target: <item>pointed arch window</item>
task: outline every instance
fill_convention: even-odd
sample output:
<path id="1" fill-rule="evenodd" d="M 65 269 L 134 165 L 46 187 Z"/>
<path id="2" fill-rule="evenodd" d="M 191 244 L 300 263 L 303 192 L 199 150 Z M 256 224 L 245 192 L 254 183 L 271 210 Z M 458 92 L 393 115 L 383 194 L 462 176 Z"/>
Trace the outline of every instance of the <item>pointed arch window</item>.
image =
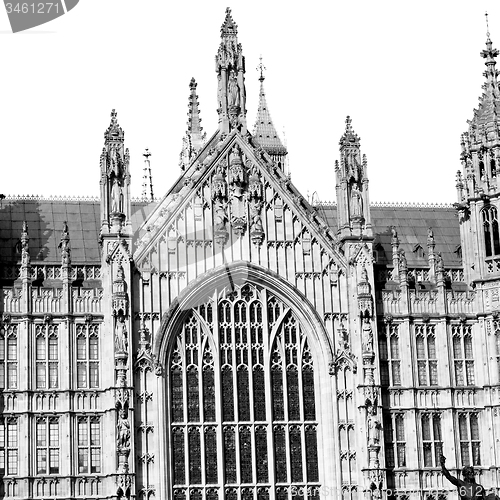
<path id="1" fill-rule="evenodd" d="M 269 297 L 266 291 L 246 285 L 234 292 L 222 291 L 217 300 L 197 307 L 186 313 L 182 327 L 171 348 L 169 360 L 170 430 L 173 498 L 197 496 L 218 500 L 225 498 L 267 500 L 278 497 L 295 485 L 304 494 L 295 498 L 304 500 L 312 487 L 319 487 L 318 440 L 318 427 L 315 394 L 315 375 L 313 359 L 304 330 L 292 311 L 274 297 Z M 270 484 L 276 484 L 276 491 L 272 494 Z"/>
<path id="2" fill-rule="evenodd" d="M 491 257 L 496 255 L 500 255 L 500 240 L 497 208 L 491 206 L 482 210 L 483 229 L 485 246 L 485 253 L 486 257 Z"/>

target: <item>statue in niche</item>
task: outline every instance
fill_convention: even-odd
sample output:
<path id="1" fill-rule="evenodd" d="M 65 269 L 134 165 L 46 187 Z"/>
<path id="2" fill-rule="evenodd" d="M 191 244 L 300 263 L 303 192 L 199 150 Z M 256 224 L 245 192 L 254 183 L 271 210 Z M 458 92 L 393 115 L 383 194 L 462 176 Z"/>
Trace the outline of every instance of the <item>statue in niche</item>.
<path id="1" fill-rule="evenodd" d="M 223 231 L 226 229 L 226 225 L 227 217 L 225 209 L 225 204 L 219 201 L 214 204 L 214 225 L 216 231 Z"/>
<path id="2" fill-rule="evenodd" d="M 368 410 L 367 428 L 368 430 L 368 445 L 374 446 L 379 445 L 380 441 L 381 428 L 381 424 L 377 417 L 377 410 L 375 406 L 370 406 Z"/>
<path id="3" fill-rule="evenodd" d="M 117 447 L 120 449 L 130 449 L 130 424 L 127 418 L 127 411 L 123 408 L 119 410 L 119 413 L 117 427 Z"/>
<path id="4" fill-rule="evenodd" d="M 364 352 L 373 352 L 373 333 L 370 320 L 369 318 L 364 318 L 363 321 L 362 330 L 363 348 Z"/>
<path id="5" fill-rule="evenodd" d="M 118 353 L 128 353 L 128 339 L 126 325 L 124 316 L 120 315 L 116 319 L 115 334 L 115 351 Z"/>
<path id="6" fill-rule="evenodd" d="M 363 213 L 363 205 L 361 192 L 355 183 L 351 188 L 351 217 L 362 217 Z"/>
<path id="7" fill-rule="evenodd" d="M 261 214 L 262 202 L 254 202 L 251 205 L 250 213 L 251 211 L 251 232 L 258 232 L 263 231 L 263 228 Z"/>
<path id="8" fill-rule="evenodd" d="M 239 88 L 236 75 L 233 69 L 230 74 L 229 78 L 228 87 L 228 105 L 235 107 L 239 106 L 240 102 Z"/>
<path id="9" fill-rule="evenodd" d="M 119 181 L 117 177 L 114 177 L 112 186 L 111 191 L 111 213 L 123 213 L 123 195 L 122 188 Z"/>
<path id="10" fill-rule="evenodd" d="M 465 500 L 486 499 L 486 493 L 483 487 L 475 481 L 474 470 L 471 466 L 465 466 L 462 470 L 463 481 L 451 475 L 445 466 L 446 459 L 442 454 L 440 458 L 441 470 L 445 478 L 456 486 L 458 491 L 458 497 Z"/>

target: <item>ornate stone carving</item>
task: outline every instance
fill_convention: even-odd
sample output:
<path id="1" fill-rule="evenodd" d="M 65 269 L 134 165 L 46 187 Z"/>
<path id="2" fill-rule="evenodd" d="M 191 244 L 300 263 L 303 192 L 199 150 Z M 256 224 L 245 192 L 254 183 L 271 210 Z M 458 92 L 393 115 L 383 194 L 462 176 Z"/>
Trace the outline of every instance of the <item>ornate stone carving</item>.
<path id="1" fill-rule="evenodd" d="M 231 211 L 231 225 L 236 233 L 239 235 L 243 234 L 246 227 L 246 208 L 244 188 L 245 188 L 245 168 L 243 165 L 241 158 L 241 153 L 238 146 L 236 144 L 232 150 L 230 155 L 229 176 L 229 196 Z"/>
<path id="2" fill-rule="evenodd" d="M 370 319 L 365 317 L 362 321 L 362 336 L 363 352 L 371 354 L 373 353 L 373 333 Z"/>

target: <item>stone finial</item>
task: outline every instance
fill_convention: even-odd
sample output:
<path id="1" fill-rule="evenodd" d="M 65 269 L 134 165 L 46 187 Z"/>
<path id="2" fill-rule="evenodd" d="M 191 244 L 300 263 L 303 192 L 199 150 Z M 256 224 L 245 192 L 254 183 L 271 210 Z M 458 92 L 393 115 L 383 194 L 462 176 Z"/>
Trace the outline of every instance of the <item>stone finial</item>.
<path id="1" fill-rule="evenodd" d="M 23 221 L 21 236 L 21 262 L 23 267 L 29 266 L 31 261 L 29 251 L 29 242 L 28 225 L 26 221 Z"/>
<path id="2" fill-rule="evenodd" d="M 70 241 L 68 226 L 66 220 L 63 224 L 63 229 L 60 242 L 58 246 L 61 251 L 61 264 L 64 266 L 69 266 L 71 263 L 71 250 L 69 245 Z"/>

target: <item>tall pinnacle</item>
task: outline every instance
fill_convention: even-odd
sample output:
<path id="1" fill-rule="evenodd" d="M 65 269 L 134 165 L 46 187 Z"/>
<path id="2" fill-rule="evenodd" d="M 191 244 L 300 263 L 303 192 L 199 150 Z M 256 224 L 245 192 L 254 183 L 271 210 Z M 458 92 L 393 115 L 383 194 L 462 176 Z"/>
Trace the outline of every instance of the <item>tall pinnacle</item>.
<path id="1" fill-rule="evenodd" d="M 149 157 L 152 155 L 146 147 L 145 153 L 143 153 L 145 160 L 145 164 L 143 170 L 142 195 L 142 199 L 145 201 L 154 201 L 153 188 L 152 176 L 151 171 L 151 167 Z"/>
<path id="2" fill-rule="evenodd" d="M 197 84 L 193 77 L 190 82 L 190 93 L 188 103 L 188 118 L 186 134 L 183 139 L 183 144 L 180 156 L 180 165 L 182 170 L 185 170 L 189 165 L 191 161 L 204 144 L 206 136 L 201 125 L 201 121 L 198 99 L 196 92 Z"/>
<path id="3" fill-rule="evenodd" d="M 264 148 L 269 155 L 277 162 L 279 166 L 284 167 L 284 161 L 287 151 L 280 139 L 273 124 L 267 104 L 264 88 L 264 72 L 265 68 L 262 63 L 262 56 L 257 69 L 260 74 L 259 80 L 260 84 L 259 105 L 255 124 L 254 126 L 253 135 L 257 143 Z"/>
<path id="4" fill-rule="evenodd" d="M 488 15 L 486 12 L 487 33 L 486 50 L 481 51 L 481 55 L 485 60 L 486 70 L 483 74 L 487 79 L 487 85 L 486 90 L 494 91 L 498 91 L 498 86 L 497 77 L 500 72 L 496 68 L 496 58 L 499 54 L 498 50 L 492 48 L 492 42 L 490 38 L 489 28 L 488 23 Z"/>
<path id="5" fill-rule="evenodd" d="M 227 8 L 224 22 L 221 28 L 221 40 L 218 51 L 215 58 L 218 87 L 217 99 L 218 105 L 217 112 L 219 116 L 219 129 L 224 135 L 234 129 L 238 129 L 244 136 L 247 132 L 246 125 L 246 94 L 244 81 L 245 65 L 245 61 L 242 52 L 242 47 L 237 38 L 237 26 L 231 15 L 231 10 Z"/>

